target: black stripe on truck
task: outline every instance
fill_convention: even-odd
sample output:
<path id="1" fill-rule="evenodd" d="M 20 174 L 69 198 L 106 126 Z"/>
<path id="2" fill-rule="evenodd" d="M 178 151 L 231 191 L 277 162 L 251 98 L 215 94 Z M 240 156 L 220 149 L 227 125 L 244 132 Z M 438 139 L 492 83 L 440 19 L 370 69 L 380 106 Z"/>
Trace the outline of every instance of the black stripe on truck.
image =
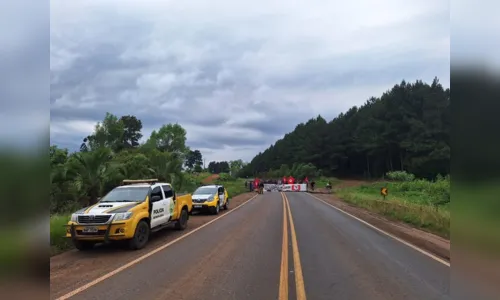
<path id="1" fill-rule="evenodd" d="M 132 208 L 140 204 L 141 203 L 136 203 L 132 204 L 121 207 L 107 211 L 107 213 L 121 213 L 126 212 Z"/>
<path id="2" fill-rule="evenodd" d="M 81 209 L 75 212 L 75 214 L 82 214 L 91 206 L 87 206 L 87 207 Z"/>

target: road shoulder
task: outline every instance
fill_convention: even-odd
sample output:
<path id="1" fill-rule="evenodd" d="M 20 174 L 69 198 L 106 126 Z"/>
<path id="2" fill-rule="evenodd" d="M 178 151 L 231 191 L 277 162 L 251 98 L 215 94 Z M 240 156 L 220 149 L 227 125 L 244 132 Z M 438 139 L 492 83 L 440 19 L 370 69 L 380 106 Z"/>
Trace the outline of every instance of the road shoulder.
<path id="1" fill-rule="evenodd" d="M 311 194 L 311 196 L 316 197 L 367 222 L 372 225 L 405 241 L 448 261 L 450 260 L 450 241 L 438 236 L 412 227 L 403 223 L 390 220 L 367 210 L 347 204 L 335 195 L 319 194 Z"/>

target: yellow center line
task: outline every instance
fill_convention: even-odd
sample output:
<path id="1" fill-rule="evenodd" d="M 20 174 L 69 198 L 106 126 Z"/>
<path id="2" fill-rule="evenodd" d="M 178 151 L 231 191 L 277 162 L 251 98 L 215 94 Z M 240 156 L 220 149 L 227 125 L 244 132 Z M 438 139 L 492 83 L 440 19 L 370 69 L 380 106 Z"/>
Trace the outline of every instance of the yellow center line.
<path id="1" fill-rule="evenodd" d="M 290 224 L 291 231 L 292 245 L 294 265 L 297 300 L 305 300 L 307 299 L 306 295 L 304 282 L 302 270 L 301 266 L 300 257 L 295 229 L 290 207 L 289 202 L 285 194 L 283 193 L 284 198 L 288 209 L 288 213 Z"/>
<path id="2" fill-rule="evenodd" d="M 282 245 L 281 268 L 280 276 L 279 295 L 279 300 L 288 300 L 288 271 L 289 273 L 288 266 L 288 233 L 287 218 L 285 200 L 284 195 L 282 192 L 283 208 L 283 236 Z"/>

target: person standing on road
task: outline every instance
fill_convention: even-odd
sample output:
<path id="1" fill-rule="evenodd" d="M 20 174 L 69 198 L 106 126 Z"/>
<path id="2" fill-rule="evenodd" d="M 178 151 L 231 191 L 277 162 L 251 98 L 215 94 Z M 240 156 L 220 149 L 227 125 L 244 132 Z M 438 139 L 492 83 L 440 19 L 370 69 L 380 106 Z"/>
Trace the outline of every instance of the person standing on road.
<path id="1" fill-rule="evenodd" d="M 264 184 L 265 183 L 261 181 L 259 184 L 259 194 L 263 194 Z"/>

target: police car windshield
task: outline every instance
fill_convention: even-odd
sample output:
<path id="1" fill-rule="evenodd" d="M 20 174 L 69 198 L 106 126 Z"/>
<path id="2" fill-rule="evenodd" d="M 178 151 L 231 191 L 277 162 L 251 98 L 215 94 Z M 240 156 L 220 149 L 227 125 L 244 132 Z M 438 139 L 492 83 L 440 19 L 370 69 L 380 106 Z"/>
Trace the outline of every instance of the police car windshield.
<path id="1" fill-rule="evenodd" d="M 139 202 L 144 201 L 150 189 L 149 187 L 122 187 L 120 188 L 116 188 L 111 191 L 102 198 L 100 202 Z"/>
<path id="2" fill-rule="evenodd" d="M 205 194 L 206 195 L 211 194 L 215 194 L 217 192 L 217 188 L 215 187 L 200 187 L 192 194 L 195 195 L 201 195 Z"/>

